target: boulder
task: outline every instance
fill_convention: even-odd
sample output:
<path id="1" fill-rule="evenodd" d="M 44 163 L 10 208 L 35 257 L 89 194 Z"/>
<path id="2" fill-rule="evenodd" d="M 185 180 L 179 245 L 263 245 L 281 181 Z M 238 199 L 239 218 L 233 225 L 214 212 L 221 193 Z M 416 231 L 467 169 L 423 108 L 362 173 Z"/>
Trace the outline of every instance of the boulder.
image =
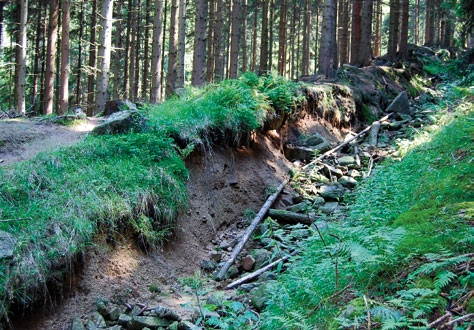
<path id="1" fill-rule="evenodd" d="M 131 102 L 128 100 L 110 100 L 106 102 L 104 110 L 104 116 L 109 116 L 114 113 L 116 113 L 122 111 L 136 111 L 138 110 L 135 104 Z"/>
<path id="2" fill-rule="evenodd" d="M 272 254 L 271 252 L 265 249 L 255 249 L 251 253 L 255 260 L 255 269 L 259 269 L 263 266 L 265 265 L 271 260 Z"/>
<path id="3" fill-rule="evenodd" d="M 84 330 L 85 328 L 83 323 L 77 316 L 75 317 L 74 317 L 72 321 L 71 330 Z"/>
<path id="4" fill-rule="evenodd" d="M 10 234 L 4 231 L 0 231 L 0 260 L 4 259 L 8 259 L 13 257 L 14 250 L 16 245 L 16 239 Z"/>
<path id="5" fill-rule="evenodd" d="M 137 111 L 122 111 L 113 114 L 106 118 L 104 122 L 96 127 L 92 130 L 92 134 L 97 135 L 116 134 L 120 134 L 132 132 L 140 132 L 145 130 L 146 126 L 146 119 Z"/>
<path id="6" fill-rule="evenodd" d="M 246 271 L 248 271 L 252 270 L 255 264 L 255 258 L 250 255 L 246 255 L 242 260 L 241 264 L 242 268 Z"/>
<path id="7" fill-rule="evenodd" d="M 302 143 L 302 145 L 309 147 L 319 145 L 325 142 L 327 142 L 327 140 L 319 134 L 317 133 L 313 134 L 313 135 L 306 137 Z"/>
<path id="8" fill-rule="evenodd" d="M 408 114 L 410 113 L 410 108 L 409 104 L 408 95 L 406 91 L 403 91 L 394 99 L 388 107 L 387 106 L 386 112 L 394 112 Z"/>
<path id="9" fill-rule="evenodd" d="M 338 209 L 339 205 L 339 203 L 337 202 L 328 202 L 321 206 L 320 208 L 321 212 L 326 213 L 324 214 L 329 214 L 333 213 Z"/>
<path id="10" fill-rule="evenodd" d="M 323 169 L 322 170 L 326 177 L 330 177 L 334 176 L 338 178 L 343 176 L 343 171 L 332 166 L 328 165 L 324 165 Z"/>
<path id="11" fill-rule="evenodd" d="M 178 326 L 178 329 L 181 330 L 201 330 L 202 328 L 196 325 L 189 321 L 181 321 Z"/>
<path id="12" fill-rule="evenodd" d="M 338 201 L 342 200 L 344 193 L 344 189 L 341 188 L 335 185 L 329 185 L 325 186 L 321 186 L 319 190 L 319 194 L 324 198 L 327 200 Z"/>
<path id="13" fill-rule="evenodd" d="M 339 178 L 338 182 L 342 184 L 344 187 L 349 188 L 353 188 L 357 185 L 357 181 L 353 178 L 349 176 L 344 176 L 340 178 Z"/>
<path id="14" fill-rule="evenodd" d="M 144 328 L 154 329 L 158 329 L 161 327 L 168 327 L 171 323 L 167 320 L 159 317 L 151 316 L 133 316 L 131 320 L 129 321 L 127 325 L 127 329 L 132 330 L 141 330 Z"/>
<path id="15" fill-rule="evenodd" d="M 286 158 L 291 161 L 299 160 L 304 161 L 310 161 L 314 156 L 314 149 L 303 146 L 297 146 L 290 144 L 286 144 L 283 149 L 284 149 L 284 153 Z"/>
<path id="16" fill-rule="evenodd" d="M 207 272 L 211 272 L 217 269 L 218 265 L 216 261 L 214 260 L 205 260 L 201 263 L 200 267 L 203 271 Z"/>
<path id="17" fill-rule="evenodd" d="M 153 308 L 150 313 L 150 316 L 157 316 L 157 317 L 166 319 L 172 321 L 180 321 L 181 319 L 179 315 L 173 311 L 165 307 L 161 306 L 156 306 L 158 307 Z"/>
<path id="18" fill-rule="evenodd" d="M 347 156 L 343 156 L 337 159 L 337 162 L 342 166 L 348 166 L 356 164 L 356 160 L 354 156 L 353 156 L 345 155 Z"/>

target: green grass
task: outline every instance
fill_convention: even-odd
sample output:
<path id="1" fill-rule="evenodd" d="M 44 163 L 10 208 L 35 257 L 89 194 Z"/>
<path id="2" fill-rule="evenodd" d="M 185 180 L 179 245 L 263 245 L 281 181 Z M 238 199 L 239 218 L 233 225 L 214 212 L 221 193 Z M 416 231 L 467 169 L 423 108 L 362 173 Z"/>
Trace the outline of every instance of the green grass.
<path id="1" fill-rule="evenodd" d="M 48 283 L 55 281 L 62 282 L 62 268 L 65 272 L 75 256 L 91 243 L 93 236 L 101 233 L 112 238 L 128 231 L 133 234 L 147 247 L 155 246 L 161 242 L 172 227 L 178 213 L 184 209 L 187 199 L 185 186 L 187 171 L 182 160 L 170 139 L 153 134 L 133 134 L 116 136 L 90 137 L 83 143 L 51 153 L 42 154 L 31 160 L 19 164 L 11 170 L 0 170 L 0 215 L 2 219 L 0 229 L 11 233 L 17 240 L 14 258 L 11 263 L 3 260 L 0 265 L 0 316 L 5 313 L 11 300 L 23 302 L 27 306 L 43 295 Z"/>
<path id="2" fill-rule="evenodd" d="M 269 291 L 268 306 L 262 317 L 264 329 L 286 328 L 290 329 L 330 329 L 367 326 L 369 311 L 372 323 L 387 329 L 425 327 L 431 321 L 443 314 L 447 301 L 455 302 L 467 294 L 474 284 L 474 276 L 468 271 L 461 270 L 473 256 L 465 255 L 473 251 L 474 233 L 472 226 L 474 209 L 473 178 L 473 107 L 472 98 L 454 100 L 458 93 L 448 93 L 454 86 L 448 87 L 445 91 L 449 98 L 439 103 L 437 111 L 443 114 L 436 116 L 436 123 L 422 132 L 402 151 L 404 155 L 402 162 L 389 160 L 375 170 L 373 175 L 354 192 L 350 215 L 347 221 L 332 223 L 325 235 L 325 245 L 316 233 L 307 243 L 304 253 L 292 264 L 289 272 L 281 277 Z"/>

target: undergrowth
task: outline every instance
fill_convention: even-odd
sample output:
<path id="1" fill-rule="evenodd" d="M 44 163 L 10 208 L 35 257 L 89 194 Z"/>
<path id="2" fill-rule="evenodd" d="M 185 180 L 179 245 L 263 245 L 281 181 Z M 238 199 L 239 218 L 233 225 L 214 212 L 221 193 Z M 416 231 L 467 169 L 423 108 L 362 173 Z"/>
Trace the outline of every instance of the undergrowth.
<path id="1" fill-rule="evenodd" d="M 46 294 L 51 281 L 62 282 L 64 274 L 55 270 L 67 269 L 73 257 L 85 249 L 95 234 L 102 233 L 112 238 L 128 231 L 137 237 L 144 247 L 151 248 L 162 242 L 172 227 L 178 213 L 185 207 L 187 199 L 185 185 L 187 170 L 171 139 L 148 133 L 97 137 L 90 137 L 80 144 L 51 153 L 44 153 L 31 160 L 20 163 L 11 170 L 0 170 L 0 229 L 13 235 L 17 241 L 13 261 L 2 260 L 0 267 L 0 316 L 4 316 L 11 302 L 16 301 L 27 307 Z"/>
<path id="2" fill-rule="evenodd" d="M 272 284 L 268 292 L 268 306 L 262 317 L 264 329 L 308 329 L 373 328 L 392 329 L 437 327 L 435 320 L 447 313 L 452 313 L 453 320 L 474 312 L 473 301 L 474 276 L 472 265 L 474 260 L 473 201 L 473 130 L 472 97 L 462 98 L 452 84 L 444 89 L 446 98 L 433 109 L 435 123 L 419 133 L 410 144 L 399 145 L 404 156 L 401 162 L 388 160 L 374 171 L 373 175 L 354 192 L 349 217 L 343 222 L 332 222 L 321 238 L 316 232 L 305 244 L 304 253 L 296 258 L 289 271 Z M 460 329 L 467 329 L 469 318 L 453 322 Z"/>

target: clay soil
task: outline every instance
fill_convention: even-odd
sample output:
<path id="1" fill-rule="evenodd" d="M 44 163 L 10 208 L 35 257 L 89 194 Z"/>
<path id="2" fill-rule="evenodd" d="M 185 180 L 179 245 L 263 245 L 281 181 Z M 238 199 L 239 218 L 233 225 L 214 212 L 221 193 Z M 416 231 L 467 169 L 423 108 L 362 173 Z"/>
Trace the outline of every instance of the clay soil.
<path id="1" fill-rule="evenodd" d="M 73 317 L 88 321 L 95 310 L 95 302 L 98 298 L 107 299 L 114 303 L 143 304 L 151 307 L 159 305 L 171 308 L 184 317 L 192 312 L 185 306 L 194 299 L 179 283 L 179 278 L 189 276 L 198 271 L 203 260 L 208 260 L 210 252 L 224 241 L 235 241 L 247 225 L 246 213 L 257 212 L 265 201 L 265 189 L 277 186 L 286 176 L 291 165 L 281 153 L 281 137 L 274 131 L 272 135 L 257 135 L 252 146 L 235 149 L 217 147 L 212 150 L 195 152 L 188 157 L 186 164 L 190 172 L 190 179 L 188 183 L 189 205 L 178 219 L 175 233 L 162 248 L 156 251 L 144 251 L 139 249 L 134 241 L 124 237 L 112 245 L 104 242 L 99 236 L 85 254 L 80 265 L 65 285 L 64 294 L 51 293 L 52 297 L 63 296 L 61 299 L 51 298 L 41 310 L 35 312 L 27 311 L 13 318 L 15 329 L 70 329 Z M 39 152 L 52 150 L 76 143 L 85 137 L 95 123 L 91 122 L 70 128 L 49 124 L 40 124 L 26 120 L 0 120 L 0 166 L 8 167 L 15 163 L 31 158 Z M 283 194 L 288 196 L 289 191 L 285 190 Z"/>

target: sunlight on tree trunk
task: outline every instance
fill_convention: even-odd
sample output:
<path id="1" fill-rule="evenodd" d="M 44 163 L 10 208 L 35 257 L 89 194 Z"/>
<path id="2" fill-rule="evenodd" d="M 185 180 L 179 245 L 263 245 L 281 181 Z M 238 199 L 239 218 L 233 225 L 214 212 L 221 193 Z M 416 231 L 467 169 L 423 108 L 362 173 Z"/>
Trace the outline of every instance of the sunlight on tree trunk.
<path id="1" fill-rule="evenodd" d="M 17 56 L 18 60 L 16 74 L 16 110 L 17 114 L 23 116 L 26 112 L 26 104 L 25 100 L 26 96 L 26 77 L 27 55 L 27 28 L 28 6 L 28 0 L 21 0 L 20 5 L 20 26 L 18 35 Z"/>
<path id="2" fill-rule="evenodd" d="M 68 100 L 69 96 L 69 40 L 70 18 L 70 7 L 71 3 L 70 0 L 63 0 L 62 5 L 62 27 L 61 50 L 61 85 L 60 90 L 59 113 L 61 115 L 67 113 L 69 104 Z"/>

